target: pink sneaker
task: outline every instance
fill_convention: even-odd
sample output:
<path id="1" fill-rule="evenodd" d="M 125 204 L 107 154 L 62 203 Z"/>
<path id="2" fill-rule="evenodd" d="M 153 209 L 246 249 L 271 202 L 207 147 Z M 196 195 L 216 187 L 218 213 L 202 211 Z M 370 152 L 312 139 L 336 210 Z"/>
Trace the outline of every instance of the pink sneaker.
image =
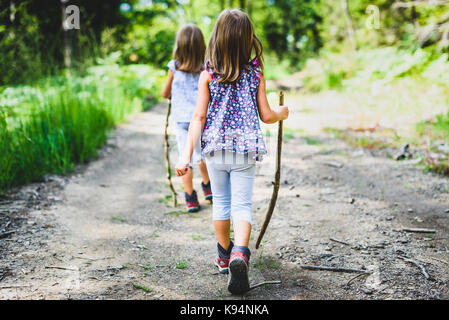
<path id="1" fill-rule="evenodd" d="M 205 183 L 201 182 L 202 189 L 205 197 L 205 200 L 210 201 L 212 202 L 213 198 L 211 187 L 210 180 L 208 184 L 203 184 Z"/>
<path id="2" fill-rule="evenodd" d="M 200 207 L 200 205 L 198 201 L 196 191 L 194 190 L 191 195 L 188 195 L 185 191 L 186 207 L 188 212 L 195 212 L 199 211 Z"/>
<path id="3" fill-rule="evenodd" d="M 214 261 L 215 266 L 217 266 L 221 274 L 228 274 L 229 270 L 229 259 L 223 259 L 219 257 L 216 257 Z"/>
<path id="4" fill-rule="evenodd" d="M 233 251 L 230 258 L 229 263 L 228 289 L 232 294 L 243 294 L 250 289 L 248 273 L 249 269 L 249 256 L 243 252 Z"/>

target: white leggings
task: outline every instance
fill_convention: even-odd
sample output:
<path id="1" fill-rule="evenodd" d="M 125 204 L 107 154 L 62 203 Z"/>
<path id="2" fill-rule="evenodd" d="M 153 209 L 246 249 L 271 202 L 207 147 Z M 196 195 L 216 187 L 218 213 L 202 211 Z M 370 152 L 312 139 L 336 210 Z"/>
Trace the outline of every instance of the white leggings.
<path id="1" fill-rule="evenodd" d="M 252 224 L 252 197 L 255 174 L 255 164 L 229 164 L 219 163 L 206 156 L 206 164 L 210 178 L 213 197 L 213 220 L 228 220 L 232 217 L 233 222 L 244 220 Z"/>

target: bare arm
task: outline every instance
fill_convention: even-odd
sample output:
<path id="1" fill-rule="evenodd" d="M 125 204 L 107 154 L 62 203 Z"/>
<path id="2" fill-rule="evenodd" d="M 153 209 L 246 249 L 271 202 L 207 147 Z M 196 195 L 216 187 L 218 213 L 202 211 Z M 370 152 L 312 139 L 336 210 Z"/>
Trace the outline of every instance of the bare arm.
<path id="1" fill-rule="evenodd" d="M 205 123 L 207 114 L 208 105 L 210 97 L 209 86 L 209 82 L 211 81 L 211 77 L 207 71 L 203 71 L 200 76 L 198 87 L 198 96 L 196 108 L 192 117 L 189 127 L 187 144 L 185 150 L 184 154 L 182 158 L 175 168 L 176 174 L 180 176 L 184 175 L 187 171 L 195 146 L 199 139 Z"/>
<path id="2" fill-rule="evenodd" d="M 265 78 L 261 74 L 257 96 L 257 102 L 259 114 L 260 119 L 265 123 L 269 124 L 274 123 L 281 120 L 285 120 L 288 116 L 289 112 L 286 106 L 279 107 L 279 110 L 276 111 L 270 108 L 267 98 L 266 93 L 266 83 Z"/>
<path id="3" fill-rule="evenodd" d="M 164 98 L 169 99 L 171 96 L 171 88 L 174 74 L 173 74 L 172 70 L 169 69 L 168 72 L 167 79 L 165 83 L 162 91 L 162 95 Z"/>

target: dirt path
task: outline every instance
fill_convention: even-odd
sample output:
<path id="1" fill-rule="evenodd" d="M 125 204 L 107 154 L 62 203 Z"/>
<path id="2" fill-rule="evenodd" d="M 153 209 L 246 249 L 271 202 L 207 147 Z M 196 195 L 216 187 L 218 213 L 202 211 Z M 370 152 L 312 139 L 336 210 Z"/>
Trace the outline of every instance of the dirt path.
<path id="1" fill-rule="evenodd" d="M 171 207 L 165 196 L 169 194 L 165 179 L 163 157 L 163 137 L 164 106 L 157 106 L 153 110 L 137 115 L 126 124 L 119 127 L 101 151 L 99 158 L 69 177 L 48 177 L 47 181 L 24 187 L 0 201 L 0 234 L 11 231 L 0 238 L 0 299 L 242 299 L 230 295 L 226 289 L 226 276 L 218 274 L 212 264 L 216 249 L 209 204 L 202 202 L 203 210 L 194 214 L 182 213 Z M 281 280 L 282 284 L 260 287 L 246 294 L 243 299 L 449 299 L 449 212 L 449 180 L 426 173 L 410 164 L 397 162 L 365 150 L 354 149 L 319 130 L 321 118 L 329 119 L 333 116 L 320 108 L 308 113 L 295 112 L 285 125 L 291 128 L 301 128 L 302 132 L 289 137 L 285 140 L 281 188 L 277 207 L 260 250 L 252 249 L 251 283 L 258 283 L 267 280 Z M 271 156 L 258 169 L 254 202 L 256 223 L 252 238 L 254 243 L 263 220 L 271 192 L 271 181 L 274 170 Z M 372 273 L 353 279 L 358 274 L 301 269 L 300 264 L 366 269 Z M 402 227 L 436 229 L 436 234 L 403 232 Z M 431 276 L 427 280 L 418 266 L 399 258 L 404 256 L 416 260 Z M 179 179 L 175 179 L 177 190 L 182 199 Z M 268 141 L 272 151 L 274 139 L 272 134 Z"/>

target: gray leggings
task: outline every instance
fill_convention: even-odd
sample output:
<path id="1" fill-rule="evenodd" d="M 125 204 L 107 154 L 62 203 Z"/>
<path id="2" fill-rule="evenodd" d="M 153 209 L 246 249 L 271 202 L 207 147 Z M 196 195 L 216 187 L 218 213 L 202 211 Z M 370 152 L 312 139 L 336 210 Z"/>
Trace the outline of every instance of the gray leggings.
<path id="1" fill-rule="evenodd" d="M 232 217 L 233 222 L 243 220 L 252 224 L 252 197 L 255 175 L 255 164 L 226 164 L 217 162 L 206 156 L 206 164 L 210 178 L 213 197 L 213 220 L 227 220 Z"/>

